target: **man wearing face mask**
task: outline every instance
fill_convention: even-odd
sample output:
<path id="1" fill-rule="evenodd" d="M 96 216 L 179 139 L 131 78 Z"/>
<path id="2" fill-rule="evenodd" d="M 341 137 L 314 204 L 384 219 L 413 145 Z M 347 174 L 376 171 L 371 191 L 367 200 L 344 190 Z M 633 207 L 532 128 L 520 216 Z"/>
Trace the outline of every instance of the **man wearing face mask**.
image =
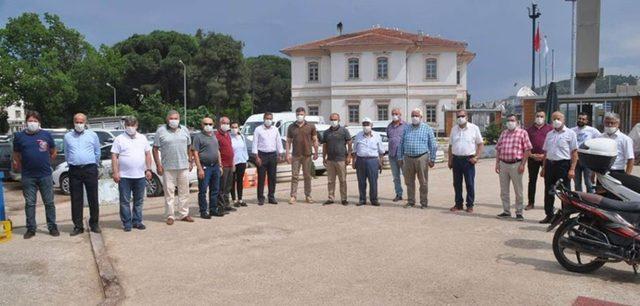
<path id="1" fill-rule="evenodd" d="M 28 111 L 26 115 L 27 126 L 25 130 L 15 134 L 13 141 L 13 153 L 14 169 L 21 172 L 21 180 L 25 205 L 25 213 L 27 230 L 24 235 L 24 239 L 32 238 L 36 233 L 36 213 L 37 191 L 40 191 L 41 198 L 44 204 L 47 224 L 50 235 L 55 237 L 60 235 L 56 222 L 56 217 L 51 166 L 51 161 L 55 159 L 57 152 L 54 141 L 50 133 L 40 128 L 40 113 L 33 111 Z"/>
<path id="2" fill-rule="evenodd" d="M 607 138 L 615 140 L 617 145 L 617 153 L 616 159 L 609 172 L 616 173 L 622 173 L 631 174 L 634 164 L 633 140 L 619 130 L 620 119 L 618 114 L 614 113 L 606 113 L 604 117 L 604 133 L 600 136 L 603 138 Z"/>
<path id="3" fill-rule="evenodd" d="M 89 220 L 90 230 L 96 233 L 102 233 L 99 224 L 98 177 L 98 165 L 100 165 L 100 156 L 101 156 L 99 139 L 96 133 L 86 128 L 87 117 L 83 113 L 78 113 L 73 117 L 74 125 L 74 130 L 65 134 L 64 138 L 65 158 L 69 166 L 69 178 L 72 213 L 74 228 L 70 236 L 75 236 L 84 232 L 83 216 L 84 206 L 84 192 L 86 189 L 90 216 Z"/>
<path id="4" fill-rule="evenodd" d="M 448 167 L 453 170 L 453 176 L 455 195 L 455 205 L 449 210 L 454 212 L 463 210 L 462 180 L 464 179 L 467 193 L 466 198 L 467 207 L 466 212 L 472 213 L 474 204 L 475 194 L 475 165 L 478 161 L 484 148 L 483 140 L 479 128 L 474 124 L 467 121 L 467 114 L 465 110 L 459 110 L 456 114 L 456 125 L 453 126 L 450 135 L 450 141 L 448 151 Z"/>
<path id="5" fill-rule="evenodd" d="M 416 109 L 411 112 L 411 125 L 405 127 L 398 149 L 398 162 L 402 166 L 408 195 L 405 207 L 406 208 L 415 206 L 416 201 L 415 192 L 415 180 L 417 176 L 419 184 L 420 199 L 421 209 L 428 207 L 428 180 L 429 168 L 433 168 L 436 156 L 437 146 L 433 130 L 431 127 L 422 121 L 423 115 L 421 109 Z"/>
<path id="6" fill-rule="evenodd" d="M 588 125 L 589 121 L 587 113 L 579 113 L 577 120 L 577 126 L 571 129 L 576 133 L 577 138 L 577 142 L 578 148 L 587 140 L 600 137 L 600 132 L 596 129 Z M 583 178 L 586 187 L 586 191 L 590 193 L 594 193 L 595 189 L 591 180 L 591 170 L 587 168 L 582 166 L 580 160 L 578 160 L 575 171 L 576 173 L 574 180 L 575 191 L 582 191 L 582 180 Z"/>
<path id="7" fill-rule="evenodd" d="M 278 156 L 284 153 L 280 132 L 277 127 L 273 127 L 273 113 L 266 112 L 263 116 L 263 124 L 255 128 L 253 137 L 252 148 L 252 153 L 255 158 L 258 176 L 258 182 L 257 191 L 258 205 L 263 205 L 265 200 L 264 195 L 264 191 L 265 177 L 268 176 L 268 202 L 271 204 L 277 204 L 275 197 L 275 190 Z"/>
<path id="8" fill-rule="evenodd" d="M 522 177 L 532 146 L 528 136 L 527 132 L 519 127 L 517 118 L 515 114 L 511 114 L 506 117 L 507 120 L 506 125 L 507 129 L 502 132 L 496 146 L 496 157 L 495 172 L 499 175 L 500 187 L 500 195 L 503 207 L 503 211 L 497 218 L 510 218 L 510 189 L 509 184 L 512 183 L 516 197 L 516 202 L 515 204 L 517 221 L 524 221 L 523 214 L 523 194 Z"/>
<path id="9" fill-rule="evenodd" d="M 285 151 L 287 162 L 291 164 L 292 170 L 292 174 L 290 196 L 289 204 L 295 204 L 296 202 L 299 177 L 300 168 L 302 168 L 304 184 L 304 189 L 305 199 L 307 203 L 314 203 L 311 194 L 311 179 L 312 159 L 317 161 L 318 155 L 318 142 L 317 131 L 315 125 L 306 121 L 305 118 L 306 110 L 302 107 L 296 108 L 296 122 L 288 127 L 287 134 L 287 139 Z"/>
<path id="10" fill-rule="evenodd" d="M 352 145 L 351 136 L 348 130 L 344 127 L 340 125 L 340 116 L 336 113 L 330 114 L 331 127 L 324 131 L 322 139 L 323 147 L 323 162 L 327 170 L 328 182 L 328 199 L 323 205 L 334 204 L 336 176 L 338 177 L 340 187 L 341 205 L 348 205 L 347 197 L 346 166 L 350 163 L 351 157 Z"/>
<path id="11" fill-rule="evenodd" d="M 526 130 L 532 145 L 532 149 L 527 163 L 528 173 L 528 203 L 524 210 L 534 209 L 536 188 L 539 172 L 542 166 L 544 156 L 544 152 L 543 148 L 545 139 L 547 135 L 553 128 L 550 124 L 546 124 L 546 115 L 544 111 L 537 111 L 534 124 Z"/>
<path id="12" fill-rule="evenodd" d="M 191 151 L 198 171 L 198 200 L 200 215 L 202 219 L 211 219 L 212 216 L 220 217 L 224 216 L 223 208 L 218 205 L 218 199 L 220 184 L 220 164 L 221 166 L 219 147 L 218 141 L 214 134 L 214 123 L 213 119 L 209 117 L 204 117 L 201 122 L 202 132 L 193 136 Z M 207 198 L 207 189 L 209 193 Z"/>
<path id="13" fill-rule="evenodd" d="M 177 210 L 178 214 L 178 220 L 186 222 L 194 222 L 194 219 L 189 216 L 189 207 L 187 202 L 189 193 L 189 180 L 188 175 L 194 165 L 190 161 L 189 147 L 191 144 L 191 139 L 188 129 L 184 126 L 180 126 L 180 116 L 177 111 L 171 110 L 167 115 L 166 120 L 167 124 L 159 127 L 156 132 L 153 148 L 153 156 L 155 161 L 158 174 L 163 176 L 163 184 L 165 203 L 165 216 L 167 225 L 174 225 L 175 217 L 174 206 Z M 176 201 L 175 193 L 176 185 L 178 189 L 177 205 L 175 205 Z"/>
<path id="14" fill-rule="evenodd" d="M 550 223 L 554 213 L 554 204 L 555 196 L 553 193 L 553 189 L 556 183 L 559 179 L 563 179 L 563 185 L 570 190 L 570 180 L 575 177 L 575 169 L 578 157 L 577 150 L 577 138 L 575 132 L 565 127 L 565 118 L 563 113 L 559 112 L 555 112 L 551 115 L 553 130 L 547 134 L 544 144 L 543 149 L 545 153 L 544 155 L 543 164 L 541 175 L 545 180 L 545 212 L 546 216 L 540 223 Z"/>
<path id="15" fill-rule="evenodd" d="M 111 158 L 112 161 L 113 179 L 118 185 L 120 208 L 120 217 L 123 224 L 123 228 L 125 232 L 131 231 L 132 227 L 143 231 L 146 227 L 142 222 L 142 212 L 146 183 L 152 178 L 151 163 L 152 165 L 151 149 L 146 136 L 137 132 L 138 124 L 138 120 L 134 117 L 128 117 L 124 119 L 125 133 L 120 134 L 114 139 L 111 150 L 112 155 Z M 133 196 L 133 216 L 131 206 L 132 198 Z"/>
<path id="16" fill-rule="evenodd" d="M 392 122 L 387 126 L 386 131 L 388 139 L 389 154 L 388 154 L 393 180 L 395 192 L 395 197 L 392 202 L 402 201 L 403 191 L 401 182 L 402 170 L 402 166 L 399 165 L 398 160 L 402 157 L 398 155 L 399 148 L 406 125 L 404 121 L 401 118 L 401 112 L 399 108 L 394 108 L 392 111 Z"/>
<path id="17" fill-rule="evenodd" d="M 235 169 L 234 162 L 234 155 L 233 148 L 229 131 L 230 131 L 230 121 L 228 117 L 221 117 L 219 123 L 219 127 L 215 132 L 215 136 L 218 141 L 219 147 L 222 170 L 218 199 L 219 203 L 224 206 L 224 212 L 236 211 L 236 209 L 231 206 L 230 196 L 231 186 L 233 182 L 233 173 Z"/>
<path id="18" fill-rule="evenodd" d="M 358 183 L 359 195 L 359 201 L 357 206 L 361 206 L 366 204 L 366 193 L 367 181 L 369 184 L 369 197 L 370 201 L 373 206 L 379 206 L 377 190 L 377 182 L 379 171 L 382 166 L 382 157 L 384 153 L 382 146 L 382 141 L 380 135 L 372 132 L 372 121 L 368 118 L 364 118 L 362 122 L 363 131 L 359 132 L 355 137 L 354 151 L 355 155 L 352 166 L 356 171 Z"/>

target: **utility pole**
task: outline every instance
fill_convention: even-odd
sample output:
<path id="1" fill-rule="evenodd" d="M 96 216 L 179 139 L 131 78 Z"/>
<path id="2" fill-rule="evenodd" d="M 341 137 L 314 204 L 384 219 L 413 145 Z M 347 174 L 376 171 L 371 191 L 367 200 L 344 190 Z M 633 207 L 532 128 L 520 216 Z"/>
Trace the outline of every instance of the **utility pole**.
<path id="1" fill-rule="evenodd" d="M 576 4 L 576 0 L 564 0 L 572 3 L 571 29 L 571 54 L 570 77 L 570 94 L 573 95 L 575 94 L 575 70 L 574 72 L 575 66 L 575 41 L 576 37 L 575 30 L 575 16 Z"/>
<path id="2" fill-rule="evenodd" d="M 529 13 L 529 18 L 531 18 L 532 22 L 532 41 L 531 39 L 532 47 L 531 51 L 532 57 L 532 66 L 531 89 L 535 91 L 535 35 L 536 19 L 540 17 L 541 13 L 538 11 L 537 4 L 536 4 L 532 2 L 531 7 L 532 8 L 527 8 L 527 9 Z"/>
<path id="3" fill-rule="evenodd" d="M 187 123 L 187 87 L 186 85 L 187 81 L 186 70 L 186 66 L 182 60 L 179 60 L 179 63 L 182 64 L 184 73 L 183 78 L 183 94 L 184 114 L 184 125 L 188 130 Z"/>

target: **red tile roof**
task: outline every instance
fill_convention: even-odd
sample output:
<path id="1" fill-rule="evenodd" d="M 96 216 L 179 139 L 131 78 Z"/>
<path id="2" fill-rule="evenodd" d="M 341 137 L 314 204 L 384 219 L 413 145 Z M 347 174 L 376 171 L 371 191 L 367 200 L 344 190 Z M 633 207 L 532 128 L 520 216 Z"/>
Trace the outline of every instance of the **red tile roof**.
<path id="1" fill-rule="evenodd" d="M 341 46 L 359 46 L 382 45 L 401 45 L 410 46 L 439 47 L 456 49 L 462 51 L 466 48 L 467 44 L 464 42 L 456 41 L 425 35 L 420 35 L 393 29 L 381 28 L 373 28 L 371 29 L 335 36 L 328 38 L 298 45 L 286 48 L 280 51 L 288 55 L 295 51 L 301 51 L 320 50 L 332 47 Z"/>

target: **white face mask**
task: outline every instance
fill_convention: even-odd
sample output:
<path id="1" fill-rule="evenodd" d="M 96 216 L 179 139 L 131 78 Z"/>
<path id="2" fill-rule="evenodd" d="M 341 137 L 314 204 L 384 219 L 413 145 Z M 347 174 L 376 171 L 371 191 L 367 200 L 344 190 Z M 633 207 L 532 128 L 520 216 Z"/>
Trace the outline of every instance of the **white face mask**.
<path id="1" fill-rule="evenodd" d="M 338 127 L 339 125 L 339 121 L 337 120 L 332 120 L 331 122 L 331 126 L 334 127 Z"/>
<path id="2" fill-rule="evenodd" d="M 540 117 L 536 117 L 535 120 L 535 124 L 538 125 L 543 125 L 544 123 L 544 118 Z"/>
<path id="3" fill-rule="evenodd" d="M 212 132 L 213 130 L 213 126 L 211 125 L 204 125 L 204 126 L 203 130 L 208 133 Z"/>
<path id="4" fill-rule="evenodd" d="M 561 121 L 557 119 L 553 120 L 553 127 L 556 129 L 558 129 L 562 127 L 563 125 L 562 121 Z"/>
<path id="5" fill-rule="evenodd" d="M 421 118 L 417 116 L 412 116 L 412 124 L 415 125 L 416 125 L 420 124 L 421 120 Z"/>
<path id="6" fill-rule="evenodd" d="M 222 131 L 226 131 L 225 132 L 230 130 L 230 125 L 228 124 L 221 124 L 220 128 Z"/>
<path id="7" fill-rule="evenodd" d="M 238 135 L 239 129 L 237 128 L 232 128 L 230 131 L 233 136 Z"/>
<path id="8" fill-rule="evenodd" d="M 616 133 L 618 129 L 617 127 L 605 127 L 604 130 L 605 133 L 611 135 Z"/>
<path id="9" fill-rule="evenodd" d="M 177 119 L 171 119 L 173 120 L 169 120 L 169 126 L 174 129 L 179 127 L 179 120 Z"/>
<path id="10" fill-rule="evenodd" d="M 398 115 L 392 115 L 392 120 L 394 121 L 398 121 L 400 120 L 400 116 Z"/>
<path id="11" fill-rule="evenodd" d="M 512 121 L 508 121 L 506 124 L 507 129 L 512 130 L 514 130 L 515 129 L 517 125 L 516 122 Z"/>
<path id="12" fill-rule="evenodd" d="M 40 126 L 39 122 L 27 122 L 27 127 L 26 127 L 29 132 L 35 132 L 39 130 Z"/>
<path id="13" fill-rule="evenodd" d="M 466 117 L 459 117 L 458 119 L 457 117 L 457 121 L 456 119 L 458 125 L 465 125 L 463 124 L 467 123 L 467 121 Z"/>
<path id="14" fill-rule="evenodd" d="M 131 136 L 135 135 L 137 131 L 137 127 L 133 126 L 129 126 L 125 128 L 125 132 L 129 135 Z"/>
<path id="15" fill-rule="evenodd" d="M 368 134 L 369 133 L 371 132 L 372 128 L 371 126 L 364 126 L 363 129 L 364 133 Z"/>
<path id="16" fill-rule="evenodd" d="M 296 118 L 297 122 L 300 123 L 304 121 L 305 117 L 304 115 L 297 115 Z"/>
<path id="17" fill-rule="evenodd" d="M 272 120 L 268 119 L 266 119 L 265 121 L 264 119 L 264 124 L 266 127 L 270 127 L 272 124 Z"/>
<path id="18" fill-rule="evenodd" d="M 82 133 L 85 129 L 85 124 L 83 123 L 76 123 L 75 125 L 74 123 L 74 128 L 78 133 Z"/>

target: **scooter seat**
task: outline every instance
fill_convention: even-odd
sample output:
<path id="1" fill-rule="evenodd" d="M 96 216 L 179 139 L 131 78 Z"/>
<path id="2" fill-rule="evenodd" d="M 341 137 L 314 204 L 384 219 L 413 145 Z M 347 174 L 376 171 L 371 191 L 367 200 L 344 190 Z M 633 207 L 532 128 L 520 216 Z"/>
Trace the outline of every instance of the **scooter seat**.
<path id="1" fill-rule="evenodd" d="M 635 176 L 624 173 L 614 172 L 609 172 L 609 175 L 614 178 L 620 181 L 622 185 L 637 193 L 640 193 L 640 177 Z"/>
<path id="2" fill-rule="evenodd" d="M 640 202 L 628 202 L 620 201 L 608 198 L 595 194 L 585 193 L 581 192 L 577 192 L 577 193 L 581 199 L 594 205 L 606 210 L 613 211 L 621 212 L 640 213 Z"/>

